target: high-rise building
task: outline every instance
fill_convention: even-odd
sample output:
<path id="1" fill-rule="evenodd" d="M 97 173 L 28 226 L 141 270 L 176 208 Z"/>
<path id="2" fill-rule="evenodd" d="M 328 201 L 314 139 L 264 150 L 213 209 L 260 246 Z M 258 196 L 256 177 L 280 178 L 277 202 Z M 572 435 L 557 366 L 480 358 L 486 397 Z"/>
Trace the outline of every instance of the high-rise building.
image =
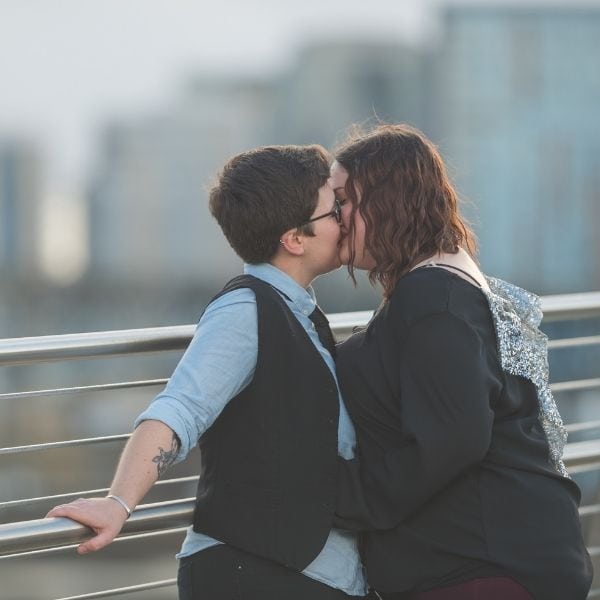
<path id="1" fill-rule="evenodd" d="M 105 130 L 101 143 L 101 155 L 90 194 L 91 252 L 91 268 L 94 274 L 140 282 L 153 280 L 187 282 L 200 279 L 207 283 L 222 282 L 226 276 L 239 270 L 239 263 L 208 211 L 207 190 L 218 169 L 231 155 L 260 144 L 268 127 L 267 117 L 272 111 L 272 95 L 269 85 L 253 81 L 199 79 L 194 81 L 178 104 L 156 117 L 113 125 Z"/>
<path id="2" fill-rule="evenodd" d="M 434 137 L 439 141 L 463 196 L 475 205 L 474 215 L 481 243 L 481 257 L 484 269 L 547 294 L 600 288 L 600 110 L 600 68 L 600 9 L 556 7 L 447 7 L 443 17 L 443 36 L 436 63 L 437 128 Z"/>
<path id="3" fill-rule="evenodd" d="M 22 277 L 29 277 L 38 272 L 38 253 L 40 203 L 41 199 L 40 176 L 41 163 L 38 151 L 32 144 L 19 140 L 0 140 L 0 270 L 7 274 Z"/>
<path id="4" fill-rule="evenodd" d="M 404 120 L 421 123 L 425 113 L 422 95 L 423 61 L 418 54 L 399 45 L 389 44 L 374 45 L 326 44 L 307 48 L 288 72 L 270 80 L 199 77 L 192 82 L 178 103 L 157 116 L 113 124 L 104 131 L 99 159 L 90 195 L 91 250 L 90 257 L 92 274 L 132 281 L 154 280 L 184 282 L 200 278 L 210 286 L 239 271 L 240 265 L 207 209 L 207 190 L 218 168 L 233 154 L 264 144 L 290 144 L 319 143 L 330 147 L 350 124 L 378 116 L 390 120 Z"/>
<path id="5" fill-rule="evenodd" d="M 365 43 L 355 40 L 346 43 L 334 42 L 316 44 L 306 47 L 300 54 L 291 69 L 282 76 L 278 90 L 278 107 L 276 131 L 283 142 L 310 143 L 317 142 L 330 146 L 341 138 L 351 124 L 373 123 L 379 119 L 389 122 L 405 121 L 427 129 L 429 107 L 426 100 L 427 72 L 427 59 L 423 52 L 400 43 Z"/>

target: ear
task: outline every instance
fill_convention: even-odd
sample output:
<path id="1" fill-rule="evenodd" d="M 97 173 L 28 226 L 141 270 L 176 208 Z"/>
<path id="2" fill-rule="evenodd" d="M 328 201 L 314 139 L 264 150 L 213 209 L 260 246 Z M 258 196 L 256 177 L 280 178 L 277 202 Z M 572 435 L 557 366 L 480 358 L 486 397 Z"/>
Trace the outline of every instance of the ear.
<path id="1" fill-rule="evenodd" d="M 304 237 L 299 232 L 297 228 L 295 228 L 283 233 L 280 237 L 280 244 L 287 252 L 295 256 L 300 256 L 304 254 Z"/>

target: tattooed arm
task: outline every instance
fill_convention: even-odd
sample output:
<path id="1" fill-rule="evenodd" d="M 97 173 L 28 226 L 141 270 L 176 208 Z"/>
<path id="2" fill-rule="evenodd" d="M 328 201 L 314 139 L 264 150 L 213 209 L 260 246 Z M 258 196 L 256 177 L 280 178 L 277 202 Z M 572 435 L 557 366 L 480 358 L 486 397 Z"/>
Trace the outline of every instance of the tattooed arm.
<path id="1" fill-rule="evenodd" d="M 180 444 L 178 438 L 172 430 L 160 421 L 148 420 L 141 423 L 136 429 L 125 447 L 118 465 L 109 493 L 118 497 L 132 510 L 139 503 L 159 477 L 163 475 L 176 458 Z M 107 545 L 117 536 L 128 516 L 125 508 L 113 498 L 91 498 L 77 500 L 68 504 L 57 506 L 48 513 L 46 517 L 67 517 L 90 527 L 96 535 L 78 546 L 78 550 L 80 554 L 98 550 Z"/>
<path id="2" fill-rule="evenodd" d="M 170 447 L 166 450 L 159 446 L 158 448 L 159 454 L 153 457 L 152 461 L 156 464 L 157 472 L 157 479 L 163 475 L 177 457 L 181 445 L 177 435 L 171 431 L 172 435 Z"/>

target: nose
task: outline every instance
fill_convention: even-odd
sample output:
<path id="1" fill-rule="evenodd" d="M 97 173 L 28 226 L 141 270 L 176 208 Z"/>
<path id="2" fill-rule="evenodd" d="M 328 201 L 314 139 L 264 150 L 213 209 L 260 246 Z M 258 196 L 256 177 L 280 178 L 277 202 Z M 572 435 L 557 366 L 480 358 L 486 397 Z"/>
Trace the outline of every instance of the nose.
<path id="1" fill-rule="evenodd" d="M 350 215 L 352 210 L 352 207 L 350 202 L 346 201 L 341 206 L 341 218 L 342 226 L 347 226 L 349 222 Z"/>

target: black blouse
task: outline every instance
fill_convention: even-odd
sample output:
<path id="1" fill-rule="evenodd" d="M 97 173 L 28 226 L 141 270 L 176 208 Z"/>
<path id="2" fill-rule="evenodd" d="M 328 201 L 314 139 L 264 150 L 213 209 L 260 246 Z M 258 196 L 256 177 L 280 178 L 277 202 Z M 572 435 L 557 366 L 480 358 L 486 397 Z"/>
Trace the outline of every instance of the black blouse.
<path id="1" fill-rule="evenodd" d="M 549 444 L 538 416 L 539 404 L 535 386 L 527 379 L 508 374 L 501 367 L 494 324 L 488 300 L 481 290 L 443 268 L 421 268 L 401 278 L 391 298 L 363 332 L 354 335 L 338 347 L 337 371 L 345 401 L 357 430 L 358 456 L 353 461 L 340 460 L 340 482 L 336 526 L 365 531 L 361 551 L 371 585 L 383 592 L 423 591 L 479 577 L 503 575 L 515 578 L 540 600 L 584 600 L 591 582 L 591 565 L 581 534 L 578 510 L 580 491 L 572 480 L 561 475 L 549 459 Z"/>

